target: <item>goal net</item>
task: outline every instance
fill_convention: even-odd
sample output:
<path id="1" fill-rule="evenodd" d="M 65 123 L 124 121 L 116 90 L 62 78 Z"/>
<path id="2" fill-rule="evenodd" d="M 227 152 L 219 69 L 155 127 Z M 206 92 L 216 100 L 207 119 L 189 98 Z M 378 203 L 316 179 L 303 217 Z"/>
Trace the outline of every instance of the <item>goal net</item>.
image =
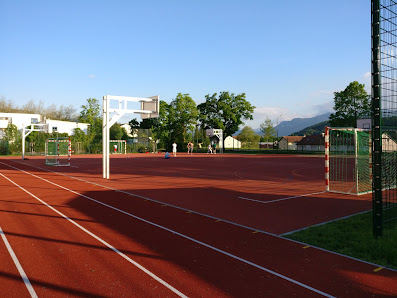
<path id="1" fill-rule="evenodd" d="M 126 154 L 126 150 L 127 148 L 126 144 L 126 140 L 110 140 L 109 145 L 109 149 L 111 154 Z"/>
<path id="2" fill-rule="evenodd" d="M 45 151 L 46 161 L 46 165 L 57 166 L 70 166 L 71 152 L 71 143 L 70 138 L 50 138 L 46 140 Z"/>
<path id="3" fill-rule="evenodd" d="M 372 150 L 371 131 L 353 128 L 333 128 L 327 127 L 325 135 L 325 176 L 327 191 L 349 194 L 353 194 L 358 195 L 372 192 Z"/>

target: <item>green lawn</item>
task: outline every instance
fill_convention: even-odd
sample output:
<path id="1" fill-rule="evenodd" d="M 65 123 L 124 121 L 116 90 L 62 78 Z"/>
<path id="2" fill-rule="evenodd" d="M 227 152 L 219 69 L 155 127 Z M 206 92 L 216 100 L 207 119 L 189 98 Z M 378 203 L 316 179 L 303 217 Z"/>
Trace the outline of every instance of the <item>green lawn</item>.
<path id="1" fill-rule="evenodd" d="M 349 218 L 310 228 L 291 234 L 284 237 L 295 240 L 353 257 L 387 267 L 397 269 L 397 229 L 384 231 L 384 236 L 377 239 L 374 238 L 372 232 L 372 212 L 356 215 Z"/>

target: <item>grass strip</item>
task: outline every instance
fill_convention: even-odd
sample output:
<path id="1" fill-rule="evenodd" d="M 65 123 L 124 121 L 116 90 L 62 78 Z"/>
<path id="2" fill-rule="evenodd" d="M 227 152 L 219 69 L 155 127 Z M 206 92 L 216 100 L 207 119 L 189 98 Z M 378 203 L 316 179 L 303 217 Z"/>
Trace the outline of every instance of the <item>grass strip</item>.
<path id="1" fill-rule="evenodd" d="M 377 264 L 386 267 L 397 269 L 397 229 L 385 229 L 381 238 L 374 239 L 372 229 L 372 212 L 368 212 L 322 225 L 313 227 L 291 234 L 285 236 L 285 238 L 296 240 L 305 243 L 332 251 Z"/>

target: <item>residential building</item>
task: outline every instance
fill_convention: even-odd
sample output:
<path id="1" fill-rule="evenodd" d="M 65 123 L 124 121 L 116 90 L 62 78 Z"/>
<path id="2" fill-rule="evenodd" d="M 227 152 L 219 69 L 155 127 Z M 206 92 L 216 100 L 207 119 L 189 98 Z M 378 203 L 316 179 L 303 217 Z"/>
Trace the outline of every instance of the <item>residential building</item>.
<path id="1" fill-rule="evenodd" d="M 241 142 L 234 137 L 230 136 L 229 136 L 224 139 L 225 150 L 226 149 L 237 149 L 241 148 Z"/>
<path id="2" fill-rule="evenodd" d="M 320 135 L 316 135 L 306 136 L 301 139 L 297 144 L 297 150 L 304 151 L 325 151 L 325 139 L 324 134 Z"/>
<path id="3" fill-rule="evenodd" d="M 69 121 L 53 120 L 39 114 L 17 113 L 0 113 L 0 139 L 4 136 L 4 132 L 9 124 L 14 124 L 20 131 L 25 125 L 25 127 L 31 124 L 46 124 L 44 127 L 46 133 L 51 133 L 55 131 L 62 133 L 66 133 L 73 136 L 75 128 L 80 128 L 87 135 L 89 124 Z"/>
<path id="4" fill-rule="evenodd" d="M 278 143 L 280 151 L 281 150 L 297 150 L 297 143 L 303 139 L 305 137 L 301 136 L 283 136 Z"/>

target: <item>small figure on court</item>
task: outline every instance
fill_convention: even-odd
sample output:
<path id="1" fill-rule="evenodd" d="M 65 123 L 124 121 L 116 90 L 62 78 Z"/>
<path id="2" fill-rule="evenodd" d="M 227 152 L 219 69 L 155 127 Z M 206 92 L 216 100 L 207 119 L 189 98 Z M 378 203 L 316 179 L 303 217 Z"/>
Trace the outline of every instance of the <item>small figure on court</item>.
<path id="1" fill-rule="evenodd" d="M 165 154 L 165 159 L 170 159 L 170 154 L 171 153 L 167 152 Z"/>
<path id="2" fill-rule="evenodd" d="M 177 148 L 177 144 L 175 142 L 172 144 L 172 148 L 173 156 L 176 157 Z"/>
<path id="3" fill-rule="evenodd" d="M 190 140 L 187 145 L 187 150 L 188 156 L 190 153 L 190 147 L 191 145 Z"/>
<path id="4" fill-rule="evenodd" d="M 216 142 L 214 142 L 213 147 L 213 153 L 216 154 L 216 144 L 217 146 Z"/>
<path id="5" fill-rule="evenodd" d="M 210 143 L 208 146 L 207 154 L 210 153 L 212 154 L 212 148 Z"/>
<path id="6" fill-rule="evenodd" d="M 115 143 L 114 148 L 114 154 L 118 153 L 117 152 L 117 145 Z"/>
<path id="7" fill-rule="evenodd" d="M 192 155 L 193 154 L 193 150 L 194 146 L 193 142 L 189 142 L 190 146 L 188 148 L 188 154 L 189 152 L 189 148 L 190 150 L 190 154 Z"/>

